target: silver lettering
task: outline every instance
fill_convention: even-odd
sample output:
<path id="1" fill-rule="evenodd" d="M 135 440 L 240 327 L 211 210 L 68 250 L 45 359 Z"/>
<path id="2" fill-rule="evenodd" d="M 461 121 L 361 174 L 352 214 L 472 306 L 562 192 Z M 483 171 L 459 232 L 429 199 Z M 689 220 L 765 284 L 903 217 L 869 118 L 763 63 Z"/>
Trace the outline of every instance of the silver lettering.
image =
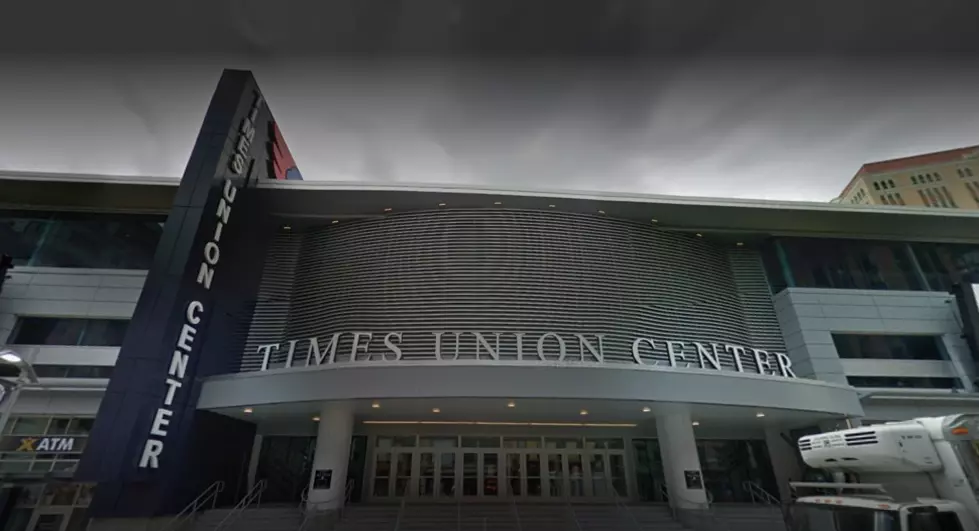
<path id="1" fill-rule="evenodd" d="M 745 354 L 745 348 L 743 347 L 727 344 L 729 345 L 725 345 L 725 350 L 730 353 L 733 357 L 736 369 L 739 372 L 744 372 L 741 356 Z"/>
<path id="2" fill-rule="evenodd" d="M 213 266 L 219 261 L 220 255 L 220 250 L 218 245 L 214 241 L 210 241 L 205 245 L 204 252 L 204 256 L 207 263 Z"/>
<path id="3" fill-rule="evenodd" d="M 698 342 L 692 342 L 696 347 L 701 368 L 705 368 L 706 369 L 709 364 L 714 370 L 721 370 L 720 364 L 715 351 L 710 351 L 702 344 Z"/>
<path id="4" fill-rule="evenodd" d="M 289 348 L 285 365 L 286 368 L 289 368 L 293 366 L 295 349 L 298 340 L 289 340 Z M 276 348 L 278 348 L 278 344 L 276 344 Z"/>
<path id="5" fill-rule="evenodd" d="M 499 360 L 499 350 L 500 334 L 495 332 L 495 350 L 481 333 L 477 332 L 472 332 L 476 340 L 476 360 L 480 359 L 481 345 L 487 352 L 492 360 Z"/>
<path id="6" fill-rule="evenodd" d="M 783 377 L 790 378 L 797 378 L 796 374 L 791 370 L 792 363 L 791 359 L 787 355 L 783 353 L 775 353 L 776 359 L 778 365 L 779 371 Z"/>
<path id="7" fill-rule="evenodd" d="M 541 360 L 546 360 L 544 351 L 545 341 L 550 337 L 554 338 L 557 342 L 559 347 L 559 360 L 563 360 L 566 355 L 566 345 L 563 339 L 556 333 L 549 332 L 542 335 L 537 342 L 537 351 L 538 355 Z"/>
<path id="8" fill-rule="evenodd" d="M 372 333 L 368 332 L 354 332 L 352 346 L 350 356 L 350 361 L 352 362 L 357 361 L 357 355 L 361 347 L 359 343 L 362 336 L 368 341 L 363 345 L 363 353 L 368 354 L 366 360 L 370 362 L 369 345 L 372 338 Z"/>
<path id="9" fill-rule="evenodd" d="M 55 446 L 54 450 L 61 452 L 72 452 L 73 448 L 74 439 L 66 437 L 64 438 L 60 438 Z"/>
<path id="10" fill-rule="evenodd" d="M 159 457 L 164 447 L 163 442 L 155 439 L 148 439 L 144 445 L 144 449 L 139 462 L 139 468 L 151 468 L 155 469 L 159 468 Z"/>
<path id="11" fill-rule="evenodd" d="M 392 342 L 391 339 L 392 337 L 396 338 L 399 342 L 402 340 L 402 334 L 399 332 L 393 332 L 385 335 L 384 339 L 384 343 L 385 347 L 389 349 L 395 356 L 394 361 L 399 361 L 402 357 L 402 352 L 400 347 Z M 382 355 L 382 359 L 386 360 L 386 356 Z"/>
<path id="12" fill-rule="evenodd" d="M 190 351 L 196 335 L 196 328 L 188 324 L 184 324 L 181 330 L 177 345 L 178 348 L 186 351 Z"/>
<path id="13" fill-rule="evenodd" d="M 184 377 L 188 363 L 188 355 L 177 350 L 174 350 L 168 372 L 171 376 L 175 376 L 182 379 Z"/>
<path id="14" fill-rule="evenodd" d="M 517 332 L 513 334 L 516 339 L 516 352 L 518 360 L 523 360 L 523 338 L 525 334 L 521 332 Z"/>
<path id="15" fill-rule="evenodd" d="M 208 266 L 208 264 L 203 261 L 200 265 L 199 272 L 197 278 L 197 283 L 204 285 L 205 288 L 209 290 L 210 289 L 214 274 L 214 269 Z"/>
<path id="16" fill-rule="evenodd" d="M 168 406 L 172 406 L 175 396 L 176 390 L 182 386 L 181 382 L 170 378 L 166 378 L 165 382 L 168 387 L 166 395 L 164 401 L 164 405 Z"/>
<path id="17" fill-rule="evenodd" d="M 640 365 L 644 364 L 641 358 L 641 347 L 643 342 L 648 343 L 651 349 L 655 350 L 655 345 L 654 340 L 647 338 L 637 338 L 632 345 L 632 350 L 633 358 L 636 363 Z"/>
<path id="18" fill-rule="evenodd" d="M 685 345 L 685 343 L 681 341 L 672 341 L 668 340 L 666 342 L 669 361 L 671 367 L 677 367 L 677 360 L 685 362 L 684 368 L 691 366 L 686 360 L 683 352 Z M 679 350 L 673 348 L 678 346 Z"/>
<path id="19" fill-rule="evenodd" d="M 437 360 L 442 360 L 441 343 L 441 336 L 446 332 L 432 332 L 435 337 L 435 356 Z"/>
<path id="20" fill-rule="evenodd" d="M 170 424 L 169 417 L 174 413 L 170 410 L 162 408 L 158 408 L 149 434 L 161 437 L 165 437 L 168 432 L 164 429 Z"/>
<path id="21" fill-rule="evenodd" d="M 594 334 L 597 337 L 598 345 L 597 351 L 592 342 L 591 344 L 583 334 L 575 334 L 579 340 L 579 351 L 582 363 L 585 359 L 585 351 L 586 349 L 596 362 L 601 363 L 604 361 L 603 334 Z"/>
<path id="22" fill-rule="evenodd" d="M 237 189 L 234 184 L 231 180 L 225 180 L 224 184 L 223 193 L 224 200 L 232 204 L 235 200 Z"/>
<path id="23" fill-rule="evenodd" d="M 188 304 L 186 313 L 187 321 L 191 324 L 196 325 L 200 323 L 201 319 L 199 315 L 203 310 L 203 305 L 201 302 L 194 300 Z"/>
<path id="24" fill-rule="evenodd" d="M 756 349 L 752 348 L 751 350 L 753 354 L 759 374 L 769 374 L 772 368 L 770 364 L 770 360 L 769 353 L 764 350 Z"/>
<path id="25" fill-rule="evenodd" d="M 307 353 L 306 364 L 307 366 L 311 365 L 312 356 L 315 350 L 316 362 L 317 365 L 322 364 L 327 353 L 329 354 L 328 363 L 334 363 L 335 361 L 337 347 L 339 343 L 339 339 L 342 333 L 334 333 L 330 341 L 322 352 L 320 351 L 317 337 L 310 338 L 310 345 Z"/>
<path id="26" fill-rule="evenodd" d="M 216 214 L 219 219 L 219 224 L 223 222 L 224 224 L 228 223 L 231 211 L 231 207 L 225 199 L 221 198 L 219 201 Z"/>
<path id="27" fill-rule="evenodd" d="M 273 350 L 278 350 L 281 344 L 277 343 L 275 344 L 260 345 L 257 350 L 258 353 L 263 355 L 263 360 L 261 368 L 262 371 L 268 370 L 270 362 L 271 354 Z"/>

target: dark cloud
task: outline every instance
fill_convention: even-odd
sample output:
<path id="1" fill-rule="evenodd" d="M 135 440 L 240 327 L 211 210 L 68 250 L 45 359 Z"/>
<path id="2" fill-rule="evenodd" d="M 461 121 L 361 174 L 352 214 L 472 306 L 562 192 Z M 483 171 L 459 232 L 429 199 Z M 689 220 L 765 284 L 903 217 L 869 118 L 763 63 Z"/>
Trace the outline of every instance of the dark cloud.
<path id="1" fill-rule="evenodd" d="M 979 48 L 972 25 L 979 17 L 979 3 L 946 1 L 830 2 L 650 0 L 589 2 L 428 0 L 416 2 L 334 0 L 276 8 L 276 3 L 219 1 L 138 6 L 120 3 L 111 10 L 68 2 L 57 17 L 39 18 L 41 6 L 26 1 L 0 23 L 0 114 L 0 168 L 55 171 L 177 176 L 181 173 L 220 70 L 225 67 L 253 69 L 307 179 L 477 183 L 490 185 L 591 189 L 697 195 L 826 200 L 835 195 L 863 162 L 979 143 L 979 99 L 973 95 L 979 76 L 971 58 Z"/>

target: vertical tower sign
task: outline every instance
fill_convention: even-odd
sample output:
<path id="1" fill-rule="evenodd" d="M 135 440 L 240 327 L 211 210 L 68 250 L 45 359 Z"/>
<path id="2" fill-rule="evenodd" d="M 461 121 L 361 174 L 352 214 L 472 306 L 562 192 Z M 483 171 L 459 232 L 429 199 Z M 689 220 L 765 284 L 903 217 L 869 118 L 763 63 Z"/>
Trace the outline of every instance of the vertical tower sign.
<path id="1" fill-rule="evenodd" d="M 90 513 L 94 516 L 139 517 L 175 513 L 215 479 L 228 480 L 229 471 L 241 470 L 241 460 L 247 461 L 255 428 L 250 423 L 196 410 L 201 378 L 234 370 L 244 338 L 240 332 L 251 316 L 261 271 L 261 259 L 275 229 L 254 185 L 262 179 L 302 178 L 250 71 L 225 70 L 218 83 L 183 176 L 109 384 L 76 475 L 77 480 L 98 482 Z M 229 488 L 228 497 L 240 494 Z"/>

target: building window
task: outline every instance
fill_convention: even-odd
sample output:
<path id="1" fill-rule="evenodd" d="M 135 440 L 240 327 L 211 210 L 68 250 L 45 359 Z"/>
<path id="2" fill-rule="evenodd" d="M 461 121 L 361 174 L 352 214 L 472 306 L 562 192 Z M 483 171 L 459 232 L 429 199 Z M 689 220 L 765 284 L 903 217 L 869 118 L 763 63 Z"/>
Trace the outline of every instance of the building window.
<path id="1" fill-rule="evenodd" d="M 874 182 L 873 185 L 875 190 L 879 191 L 880 190 L 880 186 L 878 182 Z"/>
<path id="2" fill-rule="evenodd" d="M 925 277 L 931 289 L 937 291 L 949 291 L 955 283 L 962 282 L 979 283 L 979 246 L 964 244 L 942 244 L 912 243 L 910 245 Z"/>
<path id="3" fill-rule="evenodd" d="M 81 437 L 83 441 L 74 443 L 71 451 L 58 453 L 32 452 L 0 452 L 0 472 L 7 473 L 69 473 L 74 471 L 84 447 L 84 439 L 89 435 L 95 418 L 84 417 L 20 416 L 11 418 L 4 429 L 4 435 L 19 436 L 66 436 Z"/>
<path id="4" fill-rule="evenodd" d="M 911 180 L 912 184 L 918 184 L 916 176 L 911 176 Z"/>
<path id="5" fill-rule="evenodd" d="M 957 208 L 958 207 L 946 186 L 942 186 L 940 190 L 945 198 L 952 207 Z"/>
<path id="6" fill-rule="evenodd" d="M 787 286 L 786 279 L 791 279 L 791 286 L 819 288 L 914 290 L 927 289 L 919 282 L 905 244 L 886 242 L 851 240 L 808 238 L 778 238 L 762 249 L 773 290 L 777 292 Z M 770 272 L 778 266 L 775 273 Z"/>
<path id="7" fill-rule="evenodd" d="M 941 182 L 942 180 L 940 173 L 936 172 L 934 174 L 936 181 Z"/>
<path id="8" fill-rule="evenodd" d="M 931 173 L 925 175 L 925 176 L 928 182 L 931 183 L 933 182 L 933 178 Z"/>
<path id="9" fill-rule="evenodd" d="M 888 204 L 888 202 L 886 197 L 883 193 L 879 196 L 881 204 Z"/>
<path id="10" fill-rule="evenodd" d="M 111 378 L 114 367 L 110 366 L 69 365 L 53 365 L 41 364 L 32 366 L 39 378 L 71 378 L 94 379 L 107 379 Z"/>
<path id="11" fill-rule="evenodd" d="M 889 179 L 887 182 L 888 182 L 889 189 L 890 188 L 894 188 L 895 186 L 895 185 L 894 181 Z"/>
<path id="12" fill-rule="evenodd" d="M 939 206 L 939 201 L 941 204 L 941 206 L 946 207 L 948 206 L 944 199 L 939 196 L 941 195 L 936 193 L 930 188 L 925 190 L 927 195 L 931 201 L 934 206 Z"/>
<path id="13" fill-rule="evenodd" d="M 854 387 L 863 388 L 907 388 L 930 389 L 961 389 L 961 381 L 956 378 L 930 377 L 893 377 L 871 376 L 848 376 L 847 379 L 849 384 Z"/>
<path id="14" fill-rule="evenodd" d="M 970 177 L 974 176 L 973 175 L 972 169 L 967 167 L 963 169 L 963 170 L 966 176 Z"/>
<path id="15" fill-rule="evenodd" d="M 840 358 L 847 359 L 885 359 L 908 360 L 944 360 L 937 336 L 846 334 L 834 333 L 832 337 Z"/>
<path id="16" fill-rule="evenodd" d="M 932 206 L 929 201 L 924 192 L 922 189 L 918 189 L 917 191 L 921 199 L 923 205 L 928 207 Z"/>
<path id="17" fill-rule="evenodd" d="M 79 319 L 28 317 L 20 317 L 11 335 L 10 344 L 29 345 L 95 346 L 105 346 L 114 347 L 121 346 L 129 321 L 120 319 Z"/>
<path id="18" fill-rule="evenodd" d="M 979 186 L 972 182 L 967 181 L 964 183 L 975 203 L 979 206 Z"/>
<path id="19" fill-rule="evenodd" d="M 895 193 L 895 194 L 897 202 L 900 205 L 904 205 L 906 204 L 901 195 L 900 192 Z"/>
<path id="20" fill-rule="evenodd" d="M 0 210 L 0 249 L 13 257 L 14 265 L 31 266 L 125 269 L 149 269 L 162 232 L 165 216 L 124 215 Z"/>

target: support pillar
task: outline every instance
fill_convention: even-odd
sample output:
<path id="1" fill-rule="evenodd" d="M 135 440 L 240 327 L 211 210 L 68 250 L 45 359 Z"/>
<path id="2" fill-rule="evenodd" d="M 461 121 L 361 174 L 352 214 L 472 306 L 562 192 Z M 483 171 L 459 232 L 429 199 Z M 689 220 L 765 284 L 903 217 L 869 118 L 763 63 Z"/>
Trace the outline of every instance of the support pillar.
<path id="1" fill-rule="evenodd" d="M 313 475 L 310 479 L 310 484 L 307 505 L 307 510 L 328 511 L 340 508 L 344 504 L 345 487 L 354 420 L 352 405 L 344 402 L 326 402 L 321 408 L 313 464 Z M 315 479 L 317 471 L 331 471 L 329 488 L 316 488 Z"/>
<path id="2" fill-rule="evenodd" d="M 703 477 L 695 440 L 691 417 L 685 413 L 675 413 L 656 417 L 657 433 L 664 469 L 664 474 L 668 490 L 670 504 L 677 509 L 705 509 L 708 504 L 703 482 Z M 688 486 L 688 474 L 693 480 L 693 476 L 699 476 L 701 484 Z"/>
<path id="3" fill-rule="evenodd" d="M 765 440 L 777 485 L 779 497 L 783 504 L 792 499 L 789 483 L 803 481 L 803 473 L 796 447 L 790 445 L 788 441 L 783 438 L 779 429 L 769 426 L 765 431 Z"/>

